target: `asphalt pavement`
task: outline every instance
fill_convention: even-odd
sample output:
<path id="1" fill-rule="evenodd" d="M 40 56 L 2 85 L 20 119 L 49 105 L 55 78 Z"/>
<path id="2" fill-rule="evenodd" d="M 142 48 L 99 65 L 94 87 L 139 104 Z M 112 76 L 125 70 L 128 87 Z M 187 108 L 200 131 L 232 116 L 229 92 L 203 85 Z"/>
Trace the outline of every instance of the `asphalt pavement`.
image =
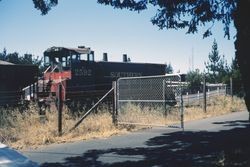
<path id="1" fill-rule="evenodd" d="M 248 119 L 248 112 L 237 112 L 227 115 L 195 121 L 185 122 L 185 129 L 163 128 L 158 128 L 146 129 L 118 136 L 114 136 L 103 139 L 96 139 L 85 141 L 80 141 L 71 143 L 53 144 L 39 149 L 22 151 L 31 160 L 39 163 L 41 167 L 63 167 L 100 166 L 108 167 L 115 166 L 132 166 L 136 167 L 145 166 L 155 166 L 153 167 L 168 166 L 184 167 L 191 166 L 233 166 L 232 164 L 239 164 L 243 166 L 250 166 L 249 154 L 250 152 L 250 125 Z"/>

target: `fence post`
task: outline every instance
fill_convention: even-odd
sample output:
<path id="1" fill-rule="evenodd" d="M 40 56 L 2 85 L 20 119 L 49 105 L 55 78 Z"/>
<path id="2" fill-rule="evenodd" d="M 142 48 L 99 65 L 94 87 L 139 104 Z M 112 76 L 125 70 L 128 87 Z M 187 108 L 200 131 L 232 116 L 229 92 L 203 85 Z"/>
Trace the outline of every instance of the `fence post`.
<path id="1" fill-rule="evenodd" d="M 29 87 L 29 90 L 30 102 L 32 98 L 31 96 L 32 94 L 31 84 Z"/>
<path id="2" fill-rule="evenodd" d="M 37 80 L 36 89 L 36 97 L 38 101 L 39 96 L 38 98 L 39 90 L 39 82 Z"/>
<path id="3" fill-rule="evenodd" d="M 204 75 L 203 84 L 203 111 L 206 112 L 206 78 Z"/>
<path id="4" fill-rule="evenodd" d="M 207 92 L 206 104 L 210 102 L 210 89 L 208 87 Z"/>
<path id="5" fill-rule="evenodd" d="M 189 94 L 190 93 L 186 92 L 187 102 L 187 106 L 189 106 Z"/>
<path id="6" fill-rule="evenodd" d="M 45 90 L 45 80 L 43 76 L 42 80 L 43 78 L 42 83 L 42 91 L 44 94 Z"/>
<path id="7" fill-rule="evenodd" d="M 180 101 L 181 107 L 180 105 L 181 109 L 181 127 L 184 132 L 184 111 L 183 98 L 182 92 L 182 88 L 181 86 L 181 90 L 180 93 L 181 91 L 180 96 Z"/>
<path id="8" fill-rule="evenodd" d="M 35 94 L 35 90 L 36 86 L 34 82 L 32 86 L 33 86 L 33 91 L 32 89 L 33 95 L 33 101 L 35 101 L 35 97 L 36 99 Z"/>
<path id="9" fill-rule="evenodd" d="M 233 86 L 232 77 L 230 77 L 230 94 L 233 101 Z"/>
<path id="10" fill-rule="evenodd" d="M 198 90 L 197 94 L 198 100 L 198 104 L 200 107 L 200 92 Z"/>
<path id="11" fill-rule="evenodd" d="M 62 110 L 63 106 L 62 93 L 62 86 L 60 83 L 58 86 L 58 102 L 57 106 L 58 110 L 58 135 L 61 136 L 62 134 Z"/>
<path id="12" fill-rule="evenodd" d="M 113 107 L 112 120 L 114 125 L 117 126 L 117 118 L 118 114 L 117 109 L 117 82 L 115 81 L 113 81 L 112 85 L 114 89 L 113 100 Z"/>
<path id="13" fill-rule="evenodd" d="M 164 110 L 164 115 L 166 119 L 167 116 L 166 103 L 166 99 L 165 92 L 166 82 L 164 78 L 163 81 L 163 102 L 164 100 L 163 104 Z"/>

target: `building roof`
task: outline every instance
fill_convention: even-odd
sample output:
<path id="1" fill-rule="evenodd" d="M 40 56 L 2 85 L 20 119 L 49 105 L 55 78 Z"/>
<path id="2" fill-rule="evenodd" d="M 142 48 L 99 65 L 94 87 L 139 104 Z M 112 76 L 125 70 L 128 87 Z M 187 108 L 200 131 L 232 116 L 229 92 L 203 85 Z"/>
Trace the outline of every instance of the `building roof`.
<path id="1" fill-rule="evenodd" d="M 9 62 L 0 60 L 0 65 L 14 65 L 14 64 Z"/>

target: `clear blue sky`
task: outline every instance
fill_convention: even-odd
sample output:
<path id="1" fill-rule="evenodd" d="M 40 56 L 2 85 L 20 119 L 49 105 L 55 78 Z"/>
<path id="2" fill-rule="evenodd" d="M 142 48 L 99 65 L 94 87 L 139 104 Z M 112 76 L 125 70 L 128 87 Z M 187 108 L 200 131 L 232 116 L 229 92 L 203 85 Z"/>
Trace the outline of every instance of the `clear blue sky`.
<path id="1" fill-rule="evenodd" d="M 208 54 L 211 50 L 213 40 L 216 39 L 219 47 L 220 55 L 224 54 L 229 64 L 234 56 L 234 40 L 235 30 L 232 26 L 231 33 L 231 40 L 225 39 L 222 25 L 216 24 L 213 30 L 213 36 L 203 39 L 202 34 L 190 35 L 186 35 L 184 30 L 160 30 L 149 21 L 155 15 L 155 9 L 151 8 L 140 13 L 124 10 L 114 9 L 111 7 L 97 4 L 96 0 L 60 0 L 58 5 L 47 14 L 49 15 L 41 16 L 39 11 L 35 9 L 32 0 L 2 0 L 0 3 L 0 18 L 1 22 L 0 31 L 0 52 L 5 47 L 9 53 L 16 51 L 22 54 L 29 53 L 40 56 L 43 56 L 43 51 L 52 46 L 56 46 L 75 47 L 80 45 L 84 45 L 93 49 L 96 55 L 96 60 L 102 60 L 102 52 L 108 52 L 109 60 L 116 61 L 122 61 L 122 54 L 127 53 L 133 62 L 160 63 L 171 63 L 175 71 L 186 72 L 191 67 L 189 61 L 192 55 L 193 49 L 193 64 L 194 68 L 204 69 L 204 62 L 208 60 Z M 201 32 L 205 28 L 200 28 Z"/>

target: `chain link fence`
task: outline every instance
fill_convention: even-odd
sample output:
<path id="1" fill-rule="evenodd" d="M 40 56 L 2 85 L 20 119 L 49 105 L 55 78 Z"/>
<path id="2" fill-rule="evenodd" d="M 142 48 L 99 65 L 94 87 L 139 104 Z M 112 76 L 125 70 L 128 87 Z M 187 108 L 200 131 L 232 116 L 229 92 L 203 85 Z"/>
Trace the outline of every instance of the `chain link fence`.
<path id="1" fill-rule="evenodd" d="M 201 106 L 203 105 L 204 97 L 204 91 L 206 91 L 206 103 L 209 104 L 211 103 L 211 100 L 216 99 L 214 98 L 220 96 L 224 96 L 228 93 L 226 93 L 227 89 L 227 85 L 225 84 L 206 84 L 206 89 L 204 90 L 199 90 L 199 88 L 196 89 L 199 91 L 190 91 L 190 90 L 187 86 L 183 91 L 183 100 L 184 106 Z M 203 88 L 203 85 L 202 86 Z"/>
<path id="2" fill-rule="evenodd" d="M 152 126 L 160 126 L 183 127 L 181 122 L 183 117 L 182 96 L 181 91 L 182 89 L 180 76 L 171 74 L 172 75 L 156 76 L 140 77 L 122 78 L 118 79 L 117 84 L 117 102 L 118 114 L 117 118 L 118 124 L 126 124 Z M 181 123 L 180 125 L 174 126 L 172 125 Z"/>

